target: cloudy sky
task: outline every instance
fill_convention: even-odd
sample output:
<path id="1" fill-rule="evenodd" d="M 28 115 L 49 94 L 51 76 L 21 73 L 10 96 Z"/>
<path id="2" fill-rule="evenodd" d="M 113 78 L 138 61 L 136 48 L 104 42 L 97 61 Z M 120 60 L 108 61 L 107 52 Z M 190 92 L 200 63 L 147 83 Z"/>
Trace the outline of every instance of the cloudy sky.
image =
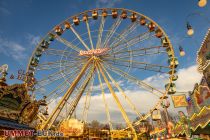
<path id="1" fill-rule="evenodd" d="M 88 9 L 107 7 L 121 7 L 134 10 L 146 15 L 155 21 L 165 30 L 172 42 L 177 57 L 178 55 L 179 63 L 178 72 L 179 78 L 176 83 L 178 91 L 188 91 L 192 90 L 195 83 L 200 81 L 201 76 L 196 69 L 196 53 L 208 29 L 209 23 L 205 17 L 209 17 L 210 9 L 210 4 L 208 3 L 206 7 L 202 8 L 197 6 L 197 0 L 169 0 L 143 0 L 68 0 L 63 1 L 49 0 L 21 0 L 17 2 L 16 0 L 0 0 L 0 65 L 5 64 L 9 64 L 9 74 L 16 74 L 19 69 L 26 69 L 30 57 L 35 47 L 43 36 L 56 25 L 70 16 Z M 130 97 L 136 105 L 139 110 L 147 111 L 151 106 L 150 101 L 155 102 L 155 96 L 147 95 L 136 90 L 127 88 L 124 93 L 130 94 Z M 105 119 L 105 114 L 101 114 L 99 110 L 104 110 L 103 104 L 99 105 L 101 102 L 102 95 L 96 95 L 98 96 L 93 96 L 91 100 L 95 104 L 91 104 L 90 114 L 94 114 L 88 118 L 90 119 L 101 118 L 101 120 Z M 143 80 L 157 86 L 161 85 L 165 78 L 158 75 L 151 75 Z M 117 109 L 115 104 L 110 94 L 107 94 L 108 103 L 111 107 L 111 111 L 113 115 L 113 120 L 117 120 L 119 114 L 113 114 Z M 195 30 L 195 35 L 191 38 L 186 37 L 186 22 L 188 19 Z M 178 48 L 181 44 L 187 54 L 183 57 L 179 57 L 179 53 Z M 15 80 L 9 80 L 8 83 L 13 83 L 18 82 Z M 84 98 L 82 98 L 80 104 L 84 104 Z M 82 110 L 81 105 L 76 110 Z M 193 13 L 200 13 L 189 17 Z M 139 102 L 137 98 L 140 98 L 143 102 Z M 174 110 L 172 106 L 171 106 L 170 110 Z M 125 85 L 123 87 L 127 87 L 130 85 Z M 129 112 L 128 108 L 124 108 Z M 178 108 L 174 111 L 178 111 Z M 183 108 L 179 109 L 183 110 Z"/>

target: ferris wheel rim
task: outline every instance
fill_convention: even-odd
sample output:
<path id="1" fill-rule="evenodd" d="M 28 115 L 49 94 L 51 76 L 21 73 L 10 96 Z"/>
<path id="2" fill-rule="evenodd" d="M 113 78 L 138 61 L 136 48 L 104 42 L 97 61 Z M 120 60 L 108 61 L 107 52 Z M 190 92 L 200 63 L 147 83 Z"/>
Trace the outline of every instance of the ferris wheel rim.
<path id="1" fill-rule="evenodd" d="M 69 20 L 74 18 L 73 17 L 77 16 L 81 16 L 83 14 L 94 11 L 95 10 L 104 10 L 104 9 L 108 10 L 112 10 L 114 9 L 123 11 L 122 10 L 130 11 L 128 12 L 133 13 L 135 13 L 146 18 L 148 20 L 152 22 L 163 32 L 164 36 L 168 39 L 169 43 L 169 46 L 172 52 L 172 56 L 174 59 L 175 55 L 174 57 L 174 51 L 171 43 L 170 40 L 164 30 L 154 21 L 148 17 L 140 13 L 136 12 L 132 10 L 130 10 L 123 8 L 95 8 L 97 9 L 88 10 L 75 15 L 70 17 L 63 21 Z M 28 64 L 27 69 L 27 73 L 30 65 L 30 63 L 31 61 L 33 56 L 34 56 L 36 50 L 40 45 L 40 44 L 47 36 L 47 35 L 53 31 L 53 28 L 51 31 L 47 33 L 47 34 L 40 42 L 36 47 L 34 50 L 34 52 L 33 52 Z M 160 99 L 157 103 L 154 108 L 150 109 L 153 111 L 156 107 L 160 105 L 160 103 L 164 100 L 162 99 L 164 98 Z M 166 89 L 164 94 L 162 95 L 165 96 L 167 95 L 167 90 L 168 92 L 169 88 L 168 86 L 167 89 Z M 171 69 L 172 69 L 172 74 L 170 75 L 174 75 L 174 71 L 175 67 L 174 65 Z M 172 77 L 170 77 L 169 82 L 172 83 Z M 63 24 L 63 22 L 57 25 L 55 26 L 59 26 Z M 146 115 L 145 119 L 146 117 L 150 117 L 147 115 Z M 148 114 L 150 113 L 146 113 Z"/>

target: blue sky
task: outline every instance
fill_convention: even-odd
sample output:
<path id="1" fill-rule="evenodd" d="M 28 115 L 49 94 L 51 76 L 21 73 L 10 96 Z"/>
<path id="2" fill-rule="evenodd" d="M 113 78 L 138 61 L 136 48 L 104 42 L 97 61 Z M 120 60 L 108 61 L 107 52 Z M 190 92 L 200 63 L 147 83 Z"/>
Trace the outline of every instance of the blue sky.
<path id="1" fill-rule="evenodd" d="M 196 52 L 206 32 L 209 23 L 203 18 L 208 16 L 210 13 L 210 6 L 209 2 L 206 7 L 202 8 L 197 6 L 197 0 L 157 0 L 130 0 L 129 2 L 126 0 L 78 0 L 66 0 L 64 1 L 48 0 L 43 1 L 39 0 L 22 0 L 18 1 L 12 0 L 0 0 L 0 41 L 4 43 L 0 43 L 0 64 L 8 63 L 10 68 L 9 72 L 13 73 L 21 68 L 25 69 L 28 60 L 40 37 L 42 37 L 51 29 L 56 25 L 68 17 L 82 11 L 99 7 L 124 7 L 144 14 L 155 20 L 158 24 L 162 26 L 172 41 L 178 57 L 178 44 L 182 44 L 186 52 L 186 56 L 182 58 L 179 58 L 180 64 L 179 68 L 183 68 L 195 64 Z M 190 22 L 195 29 L 195 35 L 191 38 L 180 39 L 186 35 L 186 16 L 194 12 L 201 12 L 204 17 L 196 15 L 189 18 Z"/>
<path id="2" fill-rule="evenodd" d="M 198 7 L 197 0 L 124 0 L 65 0 L 61 1 L 51 0 L 18 0 L 20 1 L 12 0 L 0 0 L 0 65 L 5 64 L 9 64 L 9 74 L 16 74 L 18 69 L 26 69 L 27 64 L 32 53 L 40 38 L 45 36 L 52 28 L 70 16 L 90 9 L 106 7 L 112 7 L 125 8 L 133 10 L 143 14 L 149 17 L 155 21 L 165 30 L 172 42 L 176 55 L 179 59 L 180 64 L 178 68 L 182 76 L 180 82 L 178 82 L 179 90 L 189 90 L 193 88 L 193 84 L 199 80 L 200 76 L 193 76 L 196 69 L 196 53 L 206 33 L 210 23 L 203 17 L 209 17 L 210 11 L 210 3 L 208 3 L 206 7 L 202 8 Z M 186 38 L 186 17 L 190 14 L 195 12 L 202 13 L 202 17 L 197 15 L 189 17 L 189 21 L 195 30 L 195 35 L 191 38 Z M 179 57 L 178 45 L 182 45 L 186 53 L 185 57 Z M 14 80 L 8 82 L 12 83 L 17 82 Z M 193 72 L 188 77 L 185 75 Z M 151 78 L 146 80 L 151 82 Z M 191 84 L 187 84 L 190 80 Z M 184 84 L 187 88 L 183 88 Z M 157 79 L 157 77 L 153 82 Z"/>

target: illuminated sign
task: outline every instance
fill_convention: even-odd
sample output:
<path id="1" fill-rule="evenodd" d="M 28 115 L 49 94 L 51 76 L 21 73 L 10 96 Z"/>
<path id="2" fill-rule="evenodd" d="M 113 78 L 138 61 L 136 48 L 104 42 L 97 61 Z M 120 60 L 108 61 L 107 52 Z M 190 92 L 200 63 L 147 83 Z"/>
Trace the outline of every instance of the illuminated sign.
<path id="1" fill-rule="evenodd" d="M 61 124 L 59 130 L 59 131 L 63 132 L 64 136 L 81 136 L 83 133 L 84 127 L 84 123 L 81 122 L 76 119 L 70 119 L 68 120 L 64 120 Z"/>
<path id="2" fill-rule="evenodd" d="M 106 54 L 108 50 L 109 50 L 111 49 L 107 47 L 105 48 L 101 48 L 93 50 L 83 51 L 82 50 L 79 52 L 79 56 L 92 56 L 93 55 L 98 56 Z"/>

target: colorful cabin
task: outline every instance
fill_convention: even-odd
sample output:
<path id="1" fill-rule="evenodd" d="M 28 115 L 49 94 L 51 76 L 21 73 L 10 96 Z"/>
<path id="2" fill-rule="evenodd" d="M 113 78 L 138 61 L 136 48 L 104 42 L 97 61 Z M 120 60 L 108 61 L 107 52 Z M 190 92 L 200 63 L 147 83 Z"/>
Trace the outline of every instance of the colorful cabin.
<path id="1" fill-rule="evenodd" d="M 40 57 L 42 54 L 42 50 L 38 49 L 37 49 L 35 53 L 36 58 L 37 57 Z"/>
<path id="2" fill-rule="evenodd" d="M 50 33 L 48 36 L 49 41 L 54 41 L 55 37 L 56 36 Z"/>
<path id="3" fill-rule="evenodd" d="M 161 43 L 163 47 L 168 47 L 169 46 L 169 42 L 167 38 L 165 37 L 163 38 L 161 38 Z"/>
<path id="4" fill-rule="evenodd" d="M 88 21 L 88 16 L 89 15 L 85 14 L 84 13 L 82 21 L 83 20 L 84 21 Z"/>
<path id="5" fill-rule="evenodd" d="M 93 20 L 94 18 L 96 20 L 98 17 L 98 12 L 94 10 L 92 13 Z"/>
<path id="6" fill-rule="evenodd" d="M 169 57 L 172 57 L 173 53 L 170 47 L 168 47 L 167 46 L 166 51 Z"/>
<path id="7" fill-rule="evenodd" d="M 154 109 L 152 113 L 152 119 L 153 121 L 157 121 L 161 119 L 161 114 L 159 109 Z"/>
<path id="8" fill-rule="evenodd" d="M 170 59 L 169 57 L 168 63 L 171 68 L 174 67 L 176 68 L 179 64 L 178 59 L 175 57 L 171 57 Z"/>
<path id="9" fill-rule="evenodd" d="M 148 28 L 150 32 L 153 32 L 154 31 L 156 26 L 155 25 L 155 24 L 151 22 L 151 23 L 148 24 Z"/>
<path id="10" fill-rule="evenodd" d="M 130 17 L 132 22 L 135 22 L 137 19 L 136 13 L 132 13 L 131 17 Z"/>
<path id="11" fill-rule="evenodd" d="M 170 83 L 172 84 L 167 84 L 165 85 L 165 89 L 168 90 L 168 94 L 175 94 L 176 92 L 176 87 L 175 83 Z"/>
<path id="12" fill-rule="evenodd" d="M 47 41 L 43 40 L 40 46 L 44 49 L 47 49 L 49 47 L 49 43 Z"/>
<path id="13" fill-rule="evenodd" d="M 61 34 L 62 36 L 63 30 L 61 27 L 57 26 L 56 25 L 55 30 L 56 34 L 60 36 Z"/>
<path id="14" fill-rule="evenodd" d="M 140 23 L 141 25 L 145 25 L 146 23 L 146 18 L 145 17 L 141 17 L 140 19 Z"/>
<path id="15" fill-rule="evenodd" d="M 117 18 L 118 16 L 117 10 L 113 9 L 115 10 L 112 10 L 112 16 L 113 18 Z"/>
<path id="16" fill-rule="evenodd" d="M 158 29 L 155 31 L 155 35 L 157 38 L 161 38 L 163 36 L 163 32 L 159 29 Z"/>
<path id="17" fill-rule="evenodd" d="M 65 29 L 70 29 L 71 25 L 68 21 L 65 21 L 64 24 Z"/>
<path id="18" fill-rule="evenodd" d="M 170 78 L 172 78 L 172 81 L 176 81 L 178 79 L 178 75 L 174 74 L 176 75 L 174 75 Z"/>
<path id="19" fill-rule="evenodd" d="M 78 17 L 74 17 L 73 19 L 73 23 L 76 25 L 79 25 L 80 21 Z"/>
<path id="20" fill-rule="evenodd" d="M 102 12 L 102 16 L 105 17 L 107 17 L 108 13 L 106 9 L 105 8 Z"/>
<path id="21" fill-rule="evenodd" d="M 38 66 L 39 60 L 38 58 L 34 57 L 33 57 L 30 64 L 34 67 Z"/>
<path id="22" fill-rule="evenodd" d="M 121 16 L 122 19 L 126 19 L 127 17 L 127 12 L 126 11 L 122 11 Z"/>

